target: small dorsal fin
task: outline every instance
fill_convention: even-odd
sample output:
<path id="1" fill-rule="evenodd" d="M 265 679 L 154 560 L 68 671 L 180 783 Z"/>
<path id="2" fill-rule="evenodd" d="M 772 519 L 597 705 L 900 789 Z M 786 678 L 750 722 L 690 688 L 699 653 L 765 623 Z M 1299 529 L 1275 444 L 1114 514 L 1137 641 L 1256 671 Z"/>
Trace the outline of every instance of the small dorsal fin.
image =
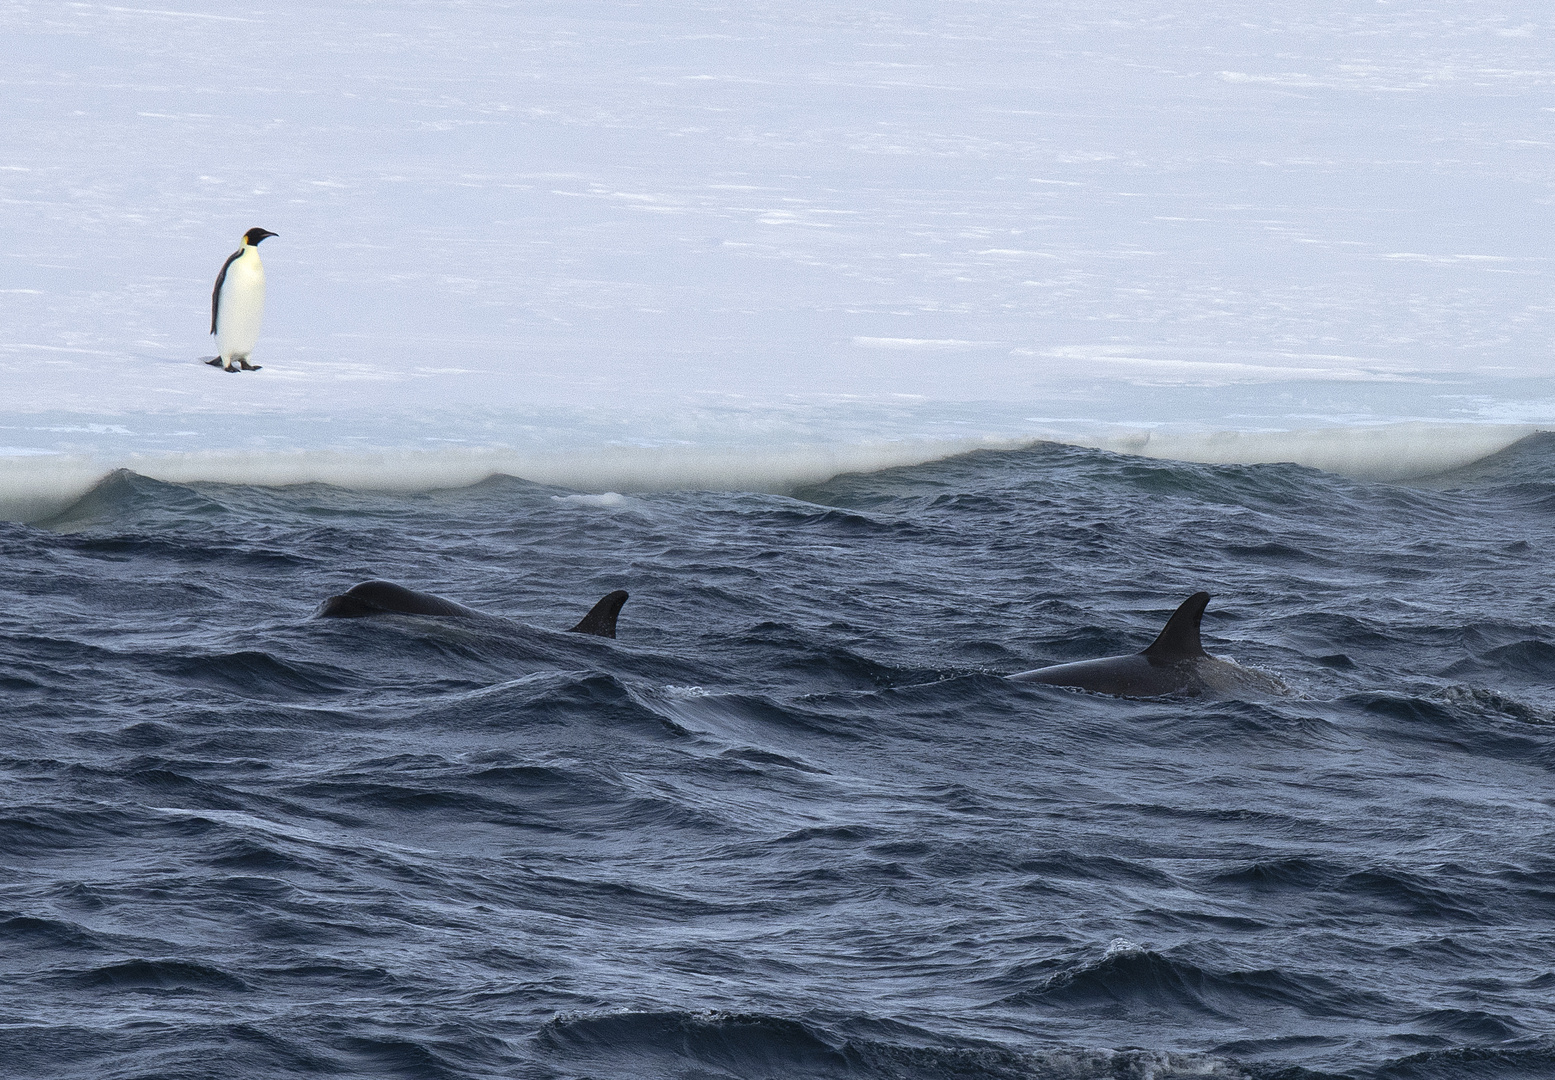
<path id="1" fill-rule="evenodd" d="M 580 633 L 615 639 L 617 618 L 622 607 L 630 596 L 625 590 L 617 590 L 608 594 L 597 603 L 570 632 Z"/>
<path id="2" fill-rule="evenodd" d="M 1154 663 L 1170 663 L 1190 658 L 1206 656 L 1200 641 L 1200 624 L 1211 594 L 1201 591 L 1192 595 L 1179 606 L 1156 639 L 1142 654 Z"/>

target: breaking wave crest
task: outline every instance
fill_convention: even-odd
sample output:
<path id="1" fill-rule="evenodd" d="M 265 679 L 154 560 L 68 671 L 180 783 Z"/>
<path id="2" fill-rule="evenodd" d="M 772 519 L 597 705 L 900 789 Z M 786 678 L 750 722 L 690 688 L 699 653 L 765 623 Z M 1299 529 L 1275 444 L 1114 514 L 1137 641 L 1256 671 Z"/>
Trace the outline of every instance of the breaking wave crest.
<path id="1" fill-rule="evenodd" d="M 866 473 L 941 460 L 981 449 L 1009 450 L 1049 441 L 1128 455 L 1214 464 L 1294 463 L 1359 479 L 1404 480 L 1436 475 L 1488 458 L 1533 433 L 1536 428 L 1520 425 L 1406 423 L 1293 431 L 1170 432 L 1114 429 L 1081 434 L 1047 431 L 1024 436 L 762 445 L 609 445 L 550 452 L 506 448 L 250 450 L 129 455 L 113 462 L 86 455 L 40 454 L 0 457 L 0 520 L 39 521 L 58 514 L 119 468 L 172 483 L 213 482 L 273 487 L 317 483 L 364 491 L 411 492 L 465 487 L 497 474 L 579 491 L 608 493 L 688 490 L 784 493 L 846 473 Z"/>

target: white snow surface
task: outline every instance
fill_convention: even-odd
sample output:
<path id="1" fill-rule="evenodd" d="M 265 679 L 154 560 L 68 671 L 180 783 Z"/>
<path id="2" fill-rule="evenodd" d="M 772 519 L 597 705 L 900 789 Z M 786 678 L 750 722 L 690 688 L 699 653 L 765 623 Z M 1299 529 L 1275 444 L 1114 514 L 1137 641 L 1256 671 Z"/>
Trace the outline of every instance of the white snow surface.
<path id="1" fill-rule="evenodd" d="M 488 467 L 591 491 L 727 485 L 778 489 L 838 469 L 875 467 L 1048 437 L 1196 460 L 1293 460 L 1363 476 L 1414 476 L 1475 459 L 1555 420 L 1551 230 L 1555 133 L 1555 8 L 1517 0 L 1295 0 L 1277 5 L 1208 0 L 882 0 L 865 5 L 789 2 L 436 0 L 102 3 L 0 2 L 0 515 L 38 515 L 118 465 L 179 479 L 335 482 L 390 489 L 467 482 Z M 279 232 L 263 246 L 269 294 L 257 373 L 230 375 L 205 365 L 212 278 L 247 227 Z"/>

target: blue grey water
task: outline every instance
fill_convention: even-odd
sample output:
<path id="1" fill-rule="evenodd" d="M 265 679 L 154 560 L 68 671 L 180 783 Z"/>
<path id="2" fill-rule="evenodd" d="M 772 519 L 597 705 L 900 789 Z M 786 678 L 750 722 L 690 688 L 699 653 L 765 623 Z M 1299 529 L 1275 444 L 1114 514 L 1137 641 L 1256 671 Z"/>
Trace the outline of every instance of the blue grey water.
<path id="1" fill-rule="evenodd" d="M 506 477 L 426 495 L 167 483 L 119 472 L 51 521 L 0 525 L 0 1073 L 21 1077 L 1038 1078 L 1217 1076 L 1398 1078 L 1537 1077 L 1555 1075 L 1555 562 L 1555 437 L 1535 436 L 1468 470 L 1409 485 L 1360 482 L 1293 465 L 1197 466 L 1046 444 L 837 479 L 783 495 L 694 492 L 591 497 Z M 1184 596 L 1210 590 L 1206 647 L 1283 681 L 1281 691 L 1134 701 L 1002 680 L 1022 668 L 1143 648 Z M 371 577 L 389 578 L 490 612 L 480 619 L 314 619 L 323 597 Z M 615 642 L 560 632 L 614 588 L 631 591 Z"/>

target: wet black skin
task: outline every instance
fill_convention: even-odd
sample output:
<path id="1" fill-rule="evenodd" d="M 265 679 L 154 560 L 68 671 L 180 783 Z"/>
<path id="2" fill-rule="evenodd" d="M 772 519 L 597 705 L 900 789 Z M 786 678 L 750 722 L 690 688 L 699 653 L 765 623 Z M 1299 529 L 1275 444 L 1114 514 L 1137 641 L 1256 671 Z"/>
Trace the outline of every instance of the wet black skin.
<path id="1" fill-rule="evenodd" d="M 1151 646 L 1139 653 L 1050 666 L 1010 675 L 1011 680 L 1077 688 L 1129 698 L 1152 697 L 1181 693 L 1196 688 L 1195 660 L 1209 659 L 1200 642 L 1200 623 L 1211 594 L 1199 591 L 1182 603 Z"/>
<path id="2" fill-rule="evenodd" d="M 432 594 L 409 589 L 389 581 L 373 580 L 355 585 L 345 593 L 329 597 L 321 605 L 318 618 L 358 618 L 384 614 L 405 614 L 452 617 L 474 617 L 482 613 L 450 600 Z M 569 631 L 614 639 L 618 615 L 629 596 L 625 590 L 615 590 L 604 597 Z"/>

